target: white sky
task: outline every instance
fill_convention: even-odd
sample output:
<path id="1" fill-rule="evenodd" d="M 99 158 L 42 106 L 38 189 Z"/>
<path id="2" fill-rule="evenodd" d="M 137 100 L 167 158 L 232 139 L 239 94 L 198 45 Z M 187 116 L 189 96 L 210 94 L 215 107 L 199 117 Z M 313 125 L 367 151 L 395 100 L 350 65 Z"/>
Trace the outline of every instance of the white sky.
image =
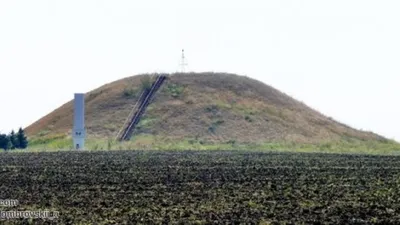
<path id="1" fill-rule="evenodd" d="M 0 0 L 0 132 L 8 132 L 21 126 L 25 127 L 73 98 L 73 92 L 87 92 L 104 84 L 125 77 L 146 72 L 174 72 L 179 69 L 180 51 L 184 47 L 188 62 L 188 70 L 199 72 L 205 71 L 228 72 L 249 76 L 271 85 L 327 115 L 356 128 L 375 132 L 400 141 L 400 107 L 398 103 L 400 98 L 400 33 L 400 1 L 396 0 L 305 0 L 245 1 L 223 0 L 181 1 L 77 0 Z"/>

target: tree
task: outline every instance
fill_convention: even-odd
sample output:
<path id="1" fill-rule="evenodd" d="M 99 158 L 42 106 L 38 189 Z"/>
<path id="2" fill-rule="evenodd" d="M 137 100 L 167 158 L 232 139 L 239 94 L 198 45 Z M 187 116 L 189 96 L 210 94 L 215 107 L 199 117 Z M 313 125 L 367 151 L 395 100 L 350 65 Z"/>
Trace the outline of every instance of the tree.
<path id="1" fill-rule="evenodd" d="M 11 148 L 11 144 L 9 138 L 6 134 L 0 134 L 0 149 L 2 149 L 7 150 Z"/>
<path id="2" fill-rule="evenodd" d="M 11 145 L 11 149 L 19 148 L 19 143 L 15 133 L 13 129 L 9 135 L 9 140 Z"/>
<path id="3" fill-rule="evenodd" d="M 27 137 L 26 137 L 22 128 L 19 128 L 17 135 L 17 143 L 19 144 L 18 148 L 23 149 L 27 148 L 28 144 L 28 142 Z"/>

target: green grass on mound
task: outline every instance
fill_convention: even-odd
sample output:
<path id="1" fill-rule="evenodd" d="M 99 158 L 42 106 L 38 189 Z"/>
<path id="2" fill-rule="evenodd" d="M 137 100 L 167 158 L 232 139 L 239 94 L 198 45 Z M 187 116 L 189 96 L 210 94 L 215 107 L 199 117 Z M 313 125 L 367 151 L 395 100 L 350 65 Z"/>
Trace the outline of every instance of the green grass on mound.
<path id="1" fill-rule="evenodd" d="M 134 137 L 131 141 L 121 142 L 117 142 L 113 140 L 90 138 L 87 139 L 85 148 L 92 151 L 101 150 L 140 150 L 144 149 L 161 150 L 234 150 L 263 151 L 281 151 L 304 152 L 344 153 L 377 154 L 385 155 L 388 154 L 400 154 L 400 144 L 394 141 L 372 141 L 348 140 L 343 140 L 339 142 L 331 142 L 312 144 L 302 144 L 291 142 L 274 143 L 270 142 L 256 143 L 238 143 L 233 140 L 224 143 L 216 142 L 214 143 L 201 140 L 191 139 L 175 140 L 162 138 L 157 136 L 142 134 Z M 73 149 L 72 140 L 70 137 L 62 136 L 55 136 L 53 137 L 39 138 L 30 140 L 30 145 L 27 151 L 52 151 L 69 150 Z"/>

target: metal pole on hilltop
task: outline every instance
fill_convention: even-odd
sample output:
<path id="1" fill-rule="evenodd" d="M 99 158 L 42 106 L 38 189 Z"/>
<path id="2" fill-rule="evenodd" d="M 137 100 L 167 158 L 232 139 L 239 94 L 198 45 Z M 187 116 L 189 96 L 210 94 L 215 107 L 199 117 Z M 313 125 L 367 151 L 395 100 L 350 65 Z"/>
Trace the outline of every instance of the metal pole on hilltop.
<path id="1" fill-rule="evenodd" d="M 188 65 L 185 60 L 184 48 L 183 50 L 182 48 L 181 62 L 180 67 L 181 65 L 181 72 L 184 73 L 185 73 L 185 66 L 186 66 Z"/>

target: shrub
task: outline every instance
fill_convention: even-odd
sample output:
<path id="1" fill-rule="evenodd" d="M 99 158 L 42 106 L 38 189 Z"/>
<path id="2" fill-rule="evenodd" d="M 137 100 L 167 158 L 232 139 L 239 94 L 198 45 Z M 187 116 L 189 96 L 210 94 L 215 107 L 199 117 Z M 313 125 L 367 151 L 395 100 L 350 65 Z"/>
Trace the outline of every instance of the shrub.
<path id="1" fill-rule="evenodd" d="M 215 134 L 216 128 L 214 124 L 212 124 L 208 129 L 209 132 Z"/>
<path id="2" fill-rule="evenodd" d="M 169 84 L 167 87 L 168 92 L 170 93 L 172 97 L 176 98 L 180 96 L 183 92 L 184 91 L 184 87 L 182 86 L 180 86 L 176 84 Z"/>
<path id="3" fill-rule="evenodd" d="M 251 117 L 248 115 L 247 116 L 246 114 L 245 119 L 247 122 L 252 122 L 253 121 Z"/>
<path id="4" fill-rule="evenodd" d="M 135 97 L 137 94 L 137 90 L 136 90 L 132 88 L 125 88 L 123 92 L 123 96 L 126 97 Z"/>
<path id="5" fill-rule="evenodd" d="M 189 97 L 185 102 L 185 103 L 190 105 L 195 103 L 195 100 L 193 98 Z"/>
<path id="6" fill-rule="evenodd" d="M 142 90 L 148 90 L 150 89 L 152 84 L 149 76 L 143 76 L 145 77 L 141 78 L 141 86 Z"/>
<path id="7" fill-rule="evenodd" d="M 226 121 L 222 120 L 218 120 L 213 123 L 217 126 L 222 124 Z"/>
<path id="8" fill-rule="evenodd" d="M 214 134 L 215 133 L 218 126 L 224 123 L 224 120 L 218 120 L 214 122 L 213 122 L 208 129 L 209 132 Z"/>
<path id="9" fill-rule="evenodd" d="M 229 140 L 227 143 L 227 144 L 234 145 L 236 144 L 236 140 Z"/>

